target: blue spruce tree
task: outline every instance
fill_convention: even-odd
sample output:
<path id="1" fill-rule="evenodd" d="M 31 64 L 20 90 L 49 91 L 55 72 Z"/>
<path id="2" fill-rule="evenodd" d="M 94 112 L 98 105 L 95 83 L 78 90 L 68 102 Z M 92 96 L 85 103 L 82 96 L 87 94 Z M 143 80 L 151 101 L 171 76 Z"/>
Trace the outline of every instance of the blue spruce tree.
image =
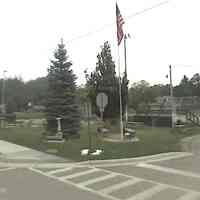
<path id="1" fill-rule="evenodd" d="M 54 60 L 51 60 L 51 64 L 48 69 L 48 73 L 47 77 L 48 81 L 48 94 L 46 104 L 47 131 L 52 135 L 56 133 L 57 129 L 57 123 L 56 118 L 59 117 L 61 118 L 61 128 L 65 139 L 71 136 L 75 136 L 79 135 L 80 123 L 80 116 L 79 107 L 76 96 L 76 77 L 71 68 L 72 64 L 69 60 L 65 46 L 62 40 L 58 47 L 54 54 Z"/>

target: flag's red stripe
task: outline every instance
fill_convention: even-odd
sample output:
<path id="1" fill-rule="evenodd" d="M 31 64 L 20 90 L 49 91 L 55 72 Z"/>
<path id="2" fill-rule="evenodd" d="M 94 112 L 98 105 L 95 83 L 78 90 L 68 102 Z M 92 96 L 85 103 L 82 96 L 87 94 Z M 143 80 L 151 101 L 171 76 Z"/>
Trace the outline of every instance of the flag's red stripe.
<path id="1" fill-rule="evenodd" d="M 116 4 L 116 15 L 117 29 L 117 33 L 118 45 L 120 45 L 121 41 L 122 40 L 124 35 L 123 31 L 123 27 L 122 29 L 124 23 L 125 23 L 120 13 L 118 6 Z"/>

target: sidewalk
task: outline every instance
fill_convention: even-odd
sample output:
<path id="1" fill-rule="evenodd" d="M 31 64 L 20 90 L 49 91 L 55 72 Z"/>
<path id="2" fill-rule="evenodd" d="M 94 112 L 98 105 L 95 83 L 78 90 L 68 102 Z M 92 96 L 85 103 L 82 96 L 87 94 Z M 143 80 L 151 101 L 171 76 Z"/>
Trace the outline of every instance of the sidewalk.
<path id="1" fill-rule="evenodd" d="M 35 150 L 33 150 L 33 149 L 12 143 L 6 141 L 0 140 L 0 161 L 13 162 L 41 162 L 39 163 L 46 162 L 60 162 L 58 163 L 65 162 L 69 162 L 69 161 L 63 158 L 53 155 L 52 155 Z"/>
<path id="2" fill-rule="evenodd" d="M 181 143 L 182 147 L 183 152 L 184 151 L 191 152 L 196 155 L 200 155 L 200 135 L 195 135 L 193 136 L 184 138 Z"/>

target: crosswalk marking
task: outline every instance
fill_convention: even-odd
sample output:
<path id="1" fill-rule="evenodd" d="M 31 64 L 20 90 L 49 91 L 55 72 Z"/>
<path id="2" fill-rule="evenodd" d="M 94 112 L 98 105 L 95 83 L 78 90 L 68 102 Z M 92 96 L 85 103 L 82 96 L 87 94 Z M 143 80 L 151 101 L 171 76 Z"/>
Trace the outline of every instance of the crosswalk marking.
<path id="1" fill-rule="evenodd" d="M 132 185 L 139 182 L 140 180 L 136 178 L 135 178 L 131 180 L 130 180 L 117 184 L 114 185 L 104 189 L 100 190 L 100 192 L 107 194 L 109 194 L 119 189 L 123 188 L 127 186 Z"/>
<path id="2" fill-rule="evenodd" d="M 128 200 L 142 200 L 147 199 L 151 197 L 155 194 L 167 188 L 165 185 L 157 185 L 152 188 L 146 189 L 146 190 L 135 195 L 127 199 Z"/>
<path id="3" fill-rule="evenodd" d="M 59 179 L 63 180 L 68 179 L 73 179 L 71 178 L 80 177 L 78 176 L 89 174 L 97 171 L 101 171 L 99 169 L 95 168 L 82 172 L 76 173 L 65 176 L 60 177 Z"/>
<path id="4" fill-rule="evenodd" d="M 75 169 L 78 167 L 73 166 L 69 166 L 65 168 L 56 169 L 52 169 L 52 171 L 44 172 L 37 170 L 37 168 L 31 168 L 31 171 L 32 170 L 55 179 L 59 180 L 59 181 L 71 184 L 81 189 L 89 191 L 114 200 L 120 200 L 114 196 L 113 192 L 118 192 L 118 190 L 123 189 L 127 189 L 125 188 L 133 185 L 134 188 L 134 184 L 139 183 L 142 181 L 145 181 L 150 183 L 154 183 L 155 185 L 130 197 L 126 200 L 147 200 L 155 195 L 161 191 L 166 190 L 164 189 L 170 188 L 177 189 L 183 191 L 184 194 L 176 200 L 197 200 L 200 196 L 200 192 L 196 192 L 192 190 L 187 189 L 173 186 L 173 185 L 159 183 L 154 181 L 148 180 L 119 173 L 93 167 L 88 167 L 87 169 L 79 167 L 77 168 L 80 168 L 79 172 L 75 171 L 70 174 L 66 174 L 62 176 L 56 176 L 56 173 L 63 172 L 67 171 L 71 169 Z M 113 183 L 109 186 L 105 188 L 105 187 L 101 189 L 97 187 L 96 189 L 92 188 L 91 189 L 89 185 L 95 183 L 99 183 L 102 181 L 106 180 L 106 181 L 112 178 L 119 176 L 119 175 L 127 178 L 129 180 L 125 180 L 122 182 L 118 182 L 114 184 Z M 89 180 L 83 180 L 81 178 L 79 183 L 73 183 L 73 178 L 78 178 L 84 175 L 90 175 L 91 173 L 96 172 L 100 172 L 103 171 L 109 173 L 106 175 L 101 175 L 100 177 L 96 177 L 92 178 L 88 176 Z M 147 164 L 145 164 L 146 166 L 151 167 L 151 165 Z"/>
<path id="5" fill-rule="evenodd" d="M 88 180 L 84 182 L 81 182 L 80 185 L 85 186 L 95 183 L 109 179 L 118 176 L 116 174 L 112 173 L 107 175 L 106 175 L 92 179 Z"/>
<path id="6" fill-rule="evenodd" d="M 55 180 L 59 180 L 61 182 L 66 183 L 72 185 L 77 188 L 84 190 L 88 192 L 90 192 L 96 195 L 103 197 L 103 199 L 118 200 L 119 200 L 119 199 L 106 194 L 101 193 L 97 191 L 91 189 L 87 187 L 84 187 L 79 184 L 74 183 L 71 181 L 66 179 L 62 179 L 52 175 L 50 175 L 47 173 L 41 171 L 36 168 L 28 168 L 31 170 L 35 172 L 51 178 Z"/>
<path id="7" fill-rule="evenodd" d="M 187 193 L 187 194 L 183 196 L 176 200 L 197 200 L 197 198 L 200 199 L 200 194 L 193 192 L 189 192 L 191 193 Z"/>
<path id="8" fill-rule="evenodd" d="M 68 167 L 70 168 L 64 168 L 53 170 L 47 173 L 50 175 L 56 174 L 56 173 L 68 171 L 72 169 L 72 167 Z"/>

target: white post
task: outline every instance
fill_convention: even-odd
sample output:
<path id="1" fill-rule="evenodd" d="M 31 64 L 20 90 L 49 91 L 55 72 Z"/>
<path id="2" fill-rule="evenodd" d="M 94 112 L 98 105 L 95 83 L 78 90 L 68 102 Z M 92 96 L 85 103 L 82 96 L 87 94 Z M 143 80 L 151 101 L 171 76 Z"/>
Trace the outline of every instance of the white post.
<path id="1" fill-rule="evenodd" d="M 126 43 L 127 37 L 125 33 L 124 38 L 124 55 L 125 69 L 125 77 L 127 81 L 127 60 L 126 47 Z M 128 121 L 128 91 L 126 91 L 127 93 L 126 92 L 127 96 L 124 98 L 126 98 L 125 113 L 125 120 L 127 125 Z"/>
<path id="2" fill-rule="evenodd" d="M 58 118 L 60 117 L 56 118 L 57 122 L 57 126 L 58 124 L 57 129 L 57 135 L 63 137 L 63 135 L 61 127 L 61 119 L 63 118 Z"/>
<path id="3" fill-rule="evenodd" d="M 123 136 L 123 124 L 122 109 L 122 103 L 121 88 L 121 79 L 120 64 L 120 60 L 119 49 L 119 45 L 118 48 L 118 64 L 119 78 L 119 93 L 120 107 L 120 127 L 121 139 L 122 141 L 124 137 Z"/>

